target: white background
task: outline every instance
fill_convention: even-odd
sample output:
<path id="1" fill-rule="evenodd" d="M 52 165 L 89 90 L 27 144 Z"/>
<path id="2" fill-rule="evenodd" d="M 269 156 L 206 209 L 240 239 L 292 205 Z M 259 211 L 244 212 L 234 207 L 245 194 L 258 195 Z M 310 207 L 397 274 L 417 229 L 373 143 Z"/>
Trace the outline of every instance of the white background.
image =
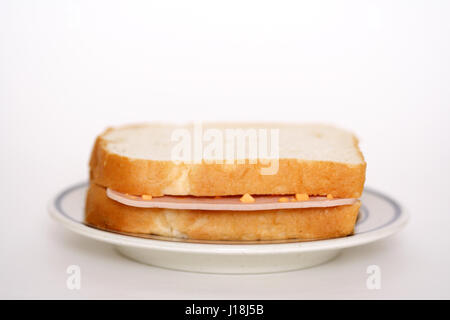
<path id="1" fill-rule="evenodd" d="M 290 299 L 313 298 L 450 298 L 450 79 L 450 1 L 444 1 L 157 1 L 2 1 L 0 7 L 0 298 L 205 298 Z M 352 130 L 358 135 L 368 164 L 367 185 L 387 193 L 401 203 L 411 216 L 410 224 L 399 234 L 374 244 L 347 250 L 334 261 L 312 269 L 267 275 L 210 275 L 171 271 L 142 265 L 119 256 L 111 246 L 81 237 L 63 229 L 48 217 L 46 202 L 62 188 L 87 179 L 89 153 L 95 136 L 107 126 L 125 123 L 159 120 L 178 121 L 200 120 L 278 120 L 327 122 Z M 66 267 L 72 264 L 80 265 L 82 273 L 82 290 L 72 292 L 66 288 Z M 367 290 L 366 285 L 366 266 L 378 264 L 382 272 L 382 290 Z"/>

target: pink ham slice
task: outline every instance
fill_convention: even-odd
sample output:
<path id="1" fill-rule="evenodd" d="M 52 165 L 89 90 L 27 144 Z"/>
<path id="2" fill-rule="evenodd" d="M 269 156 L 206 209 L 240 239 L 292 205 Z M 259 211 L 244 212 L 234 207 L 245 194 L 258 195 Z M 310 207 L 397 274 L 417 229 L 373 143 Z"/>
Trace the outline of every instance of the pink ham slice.
<path id="1" fill-rule="evenodd" d="M 279 202 L 280 196 L 253 196 L 256 202 L 250 203 L 242 203 L 239 196 L 232 196 L 216 198 L 212 197 L 176 196 L 168 196 L 156 197 L 151 200 L 144 200 L 139 197 L 131 197 L 108 188 L 107 191 L 107 196 L 113 200 L 128 206 L 144 208 L 161 208 L 172 209 L 195 210 L 239 211 L 271 210 L 284 209 L 322 207 L 332 207 L 353 204 L 359 200 L 352 198 L 328 199 L 325 197 L 310 197 L 310 201 L 299 201 Z M 294 196 L 287 196 L 289 200 L 294 199 Z"/>

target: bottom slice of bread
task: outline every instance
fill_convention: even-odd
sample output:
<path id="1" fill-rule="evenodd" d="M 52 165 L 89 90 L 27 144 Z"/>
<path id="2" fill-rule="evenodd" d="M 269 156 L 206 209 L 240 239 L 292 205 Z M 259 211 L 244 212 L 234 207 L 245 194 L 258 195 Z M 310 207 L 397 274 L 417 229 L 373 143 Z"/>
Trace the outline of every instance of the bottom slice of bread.
<path id="1" fill-rule="evenodd" d="M 85 222 L 90 225 L 103 229 L 129 233 L 151 234 L 169 237 L 204 240 L 282 240 L 289 239 L 312 240 L 342 237 L 352 234 L 360 206 L 360 202 L 350 205 L 325 208 L 313 208 L 255 211 L 216 211 L 182 210 L 151 208 L 139 208 L 127 206 L 108 198 L 104 187 L 91 183 L 88 192 L 86 201 Z"/>

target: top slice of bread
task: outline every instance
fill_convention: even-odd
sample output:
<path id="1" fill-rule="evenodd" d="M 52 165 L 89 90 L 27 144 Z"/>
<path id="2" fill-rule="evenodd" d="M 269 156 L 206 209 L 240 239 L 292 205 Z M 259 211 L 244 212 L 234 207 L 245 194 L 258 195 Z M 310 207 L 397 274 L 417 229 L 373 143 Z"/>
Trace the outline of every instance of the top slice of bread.
<path id="1" fill-rule="evenodd" d="M 322 195 L 331 194 L 335 197 L 346 198 L 356 198 L 360 196 L 364 187 L 366 164 L 358 146 L 358 141 L 352 133 L 330 126 L 313 124 L 219 123 L 203 123 L 200 130 L 200 124 L 147 124 L 126 126 L 108 129 L 97 138 L 90 158 L 90 179 L 97 184 L 120 192 L 137 195 L 147 194 L 152 196 L 173 195 L 218 196 L 249 194 L 285 194 L 306 193 L 310 195 Z M 222 142 L 226 143 L 227 130 L 241 130 L 241 133 L 256 132 L 256 137 L 260 140 L 259 129 L 265 129 L 269 154 L 271 149 L 272 131 L 278 131 L 278 156 L 276 160 L 278 169 L 275 174 L 262 174 L 262 169 L 268 167 L 270 163 L 250 160 L 249 140 L 245 140 L 244 157 L 235 156 L 239 161 L 229 162 L 224 154 L 215 152 L 214 161 L 195 161 L 194 150 L 190 161 L 173 161 L 173 150 L 180 140 L 175 140 L 181 136 L 173 132 L 189 133 L 189 140 L 193 146 L 201 140 L 203 152 L 212 140 L 206 140 L 205 133 L 221 133 Z M 238 144 L 235 140 L 235 150 Z"/>

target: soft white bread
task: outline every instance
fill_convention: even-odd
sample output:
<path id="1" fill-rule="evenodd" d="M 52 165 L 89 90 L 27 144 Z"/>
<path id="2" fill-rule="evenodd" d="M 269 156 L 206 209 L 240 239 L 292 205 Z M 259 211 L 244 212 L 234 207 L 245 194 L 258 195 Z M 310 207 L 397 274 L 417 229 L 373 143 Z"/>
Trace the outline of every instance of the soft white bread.
<path id="1" fill-rule="evenodd" d="M 175 142 L 171 140 L 174 130 L 183 129 L 194 131 L 193 125 L 146 124 L 113 128 L 109 128 L 97 138 L 92 153 L 90 163 L 90 173 L 91 181 L 99 185 L 124 193 L 139 195 L 145 194 L 154 196 L 173 195 L 213 196 L 251 194 L 286 194 L 305 193 L 311 195 L 324 195 L 331 194 L 335 197 L 344 198 L 359 198 L 364 187 L 366 163 L 358 147 L 358 140 L 349 132 L 329 126 L 319 125 L 275 124 L 223 124 L 211 123 L 203 125 L 203 130 L 232 128 L 251 129 L 279 129 L 279 148 L 278 171 L 274 175 L 261 175 L 262 168 L 267 168 L 267 163 L 236 162 L 232 164 L 209 162 L 196 163 L 187 161 L 180 163 L 172 161 L 171 155 Z"/>
<path id="2" fill-rule="evenodd" d="M 313 208 L 255 211 L 213 211 L 140 208 L 126 206 L 107 197 L 105 188 L 91 183 L 87 196 L 85 222 L 90 225 L 103 229 L 130 233 L 151 234 L 170 237 L 206 240 L 275 240 L 288 239 L 311 240 L 334 238 L 352 234 L 360 205 L 359 200 L 356 204 L 326 208 Z"/>

